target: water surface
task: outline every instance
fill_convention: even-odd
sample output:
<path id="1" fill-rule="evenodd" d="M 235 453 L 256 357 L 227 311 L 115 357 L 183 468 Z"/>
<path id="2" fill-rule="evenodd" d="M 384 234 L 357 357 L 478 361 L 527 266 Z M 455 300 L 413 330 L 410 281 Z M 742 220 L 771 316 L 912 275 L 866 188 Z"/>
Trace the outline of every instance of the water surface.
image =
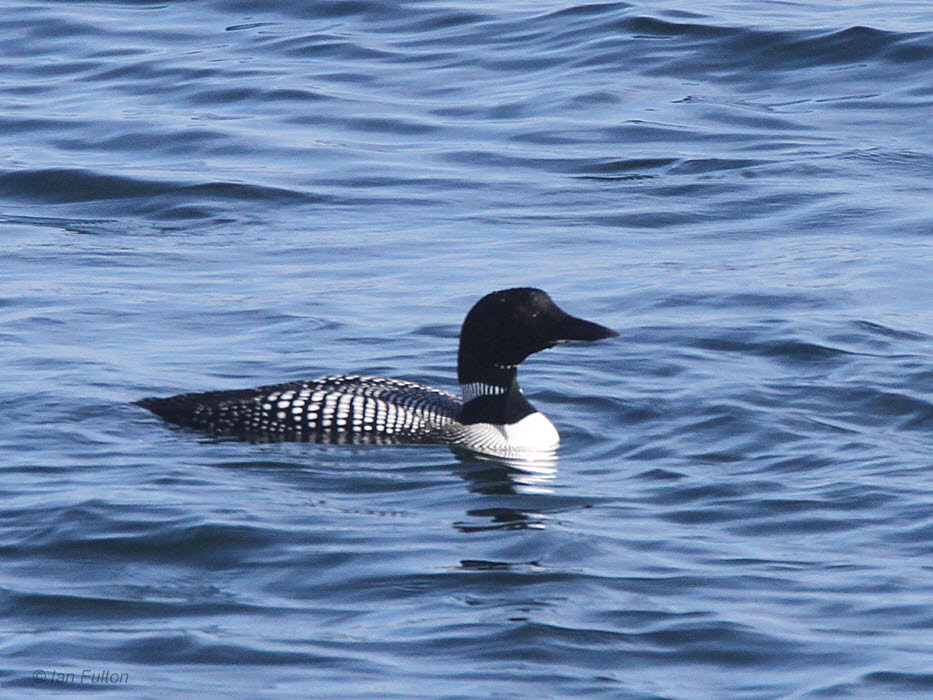
<path id="1" fill-rule="evenodd" d="M 11 698 L 87 689 L 134 697 L 562 697 L 657 698 L 918 697 L 933 693 L 932 615 L 933 315 L 933 191 L 933 13 L 926 3 L 644 3 L 279 2 L 267 6 L 219 1 L 182 3 L 19 3 L 0 8 L 0 343 L 0 497 L 0 683 Z M 442 447 L 356 447 L 220 442 L 164 424 L 129 403 L 143 396 L 253 386 L 340 372 L 380 374 L 455 389 L 456 336 L 464 313 L 483 293 L 513 285 L 540 285 L 570 312 L 615 327 L 622 337 L 595 345 L 568 345 L 531 358 L 521 370 L 526 393 L 563 434 L 555 470 L 528 474 L 495 462 L 463 461 Z M 83 670 L 118 674 L 88 683 Z"/>

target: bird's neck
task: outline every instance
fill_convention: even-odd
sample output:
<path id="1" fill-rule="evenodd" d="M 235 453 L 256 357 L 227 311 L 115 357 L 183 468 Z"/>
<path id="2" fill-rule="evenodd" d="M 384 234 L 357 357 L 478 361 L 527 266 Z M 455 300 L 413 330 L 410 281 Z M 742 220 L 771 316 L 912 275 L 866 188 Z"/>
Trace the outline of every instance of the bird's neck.
<path id="1" fill-rule="evenodd" d="M 507 376 L 498 374 L 495 378 L 489 377 L 484 381 L 461 382 L 461 392 L 464 404 L 460 420 L 465 424 L 486 423 L 501 425 L 513 424 L 536 411 L 525 397 L 517 381 L 517 372 L 515 367 L 510 367 Z"/>

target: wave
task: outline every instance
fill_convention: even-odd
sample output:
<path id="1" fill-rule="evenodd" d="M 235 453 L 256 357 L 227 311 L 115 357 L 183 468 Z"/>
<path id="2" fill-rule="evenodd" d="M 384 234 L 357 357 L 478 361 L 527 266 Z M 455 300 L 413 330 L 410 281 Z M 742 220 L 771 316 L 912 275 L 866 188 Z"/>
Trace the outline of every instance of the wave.
<path id="1" fill-rule="evenodd" d="M 321 201 L 322 197 L 288 189 L 233 182 L 207 182 L 195 184 L 154 180 L 146 180 L 120 175 L 112 175 L 89 170 L 49 168 L 49 169 L 10 171 L 0 174 L 0 195 L 13 199 L 51 203 L 68 203 L 133 198 L 153 198 L 169 195 L 186 199 L 200 199 L 257 200 L 273 203 L 297 202 L 310 203 Z"/>

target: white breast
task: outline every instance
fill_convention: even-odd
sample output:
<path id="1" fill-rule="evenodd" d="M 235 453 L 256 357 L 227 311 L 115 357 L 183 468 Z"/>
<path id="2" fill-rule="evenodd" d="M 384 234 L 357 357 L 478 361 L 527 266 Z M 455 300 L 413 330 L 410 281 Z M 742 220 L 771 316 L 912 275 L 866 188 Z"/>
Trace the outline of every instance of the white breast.
<path id="1" fill-rule="evenodd" d="M 488 423 L 481 423 L 464 426 L 455 443 L 474 451 L 504 457 L 519 457 L 533 459 L 538 452 L 544 455 L 552 454 L 559 445 L 559 434 L 550 421 L 541 412 L 535 412 L 512 424 L 500 425 Z"/>
<path id="2" fill-rule="evenodd" d="M 535 412 L 513 424 L 502 426 L 509 447 L 520 449 L 545 450 L 555 450 L 559 444 L 559 434 L 553 425 L 545 415 L 539 412 Z"/>

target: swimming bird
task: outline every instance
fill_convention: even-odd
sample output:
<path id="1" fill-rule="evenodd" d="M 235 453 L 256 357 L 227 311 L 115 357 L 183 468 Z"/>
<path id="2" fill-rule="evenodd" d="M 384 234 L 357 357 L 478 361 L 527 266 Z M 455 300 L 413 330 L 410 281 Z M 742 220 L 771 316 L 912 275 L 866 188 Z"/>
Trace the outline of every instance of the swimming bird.
<path id="1" fill-rule="evenodd" d="M 533 288 L 514 288 L 493 292 L 480 299 L 467 314 L 460 332 L 457 373 L 462 396 L 408 381 L 370 376 L 340 375 L 247 389 L 184 394 L 163 398 L 145 398 L 134 403 L 175 424 L 250 441 L 303 441 L 333 443 L 425 443 L 446 444 L 475 453 L 508 458 L 552 454 L 559 444 L 559 434 L 550 421 L 527 401 L 517 381 L 517 368 L 529 355 L 568 341 L 592 341 L 618 336 L 613 329 L 572 316 L 559 308 L 545 291 Z"/>

